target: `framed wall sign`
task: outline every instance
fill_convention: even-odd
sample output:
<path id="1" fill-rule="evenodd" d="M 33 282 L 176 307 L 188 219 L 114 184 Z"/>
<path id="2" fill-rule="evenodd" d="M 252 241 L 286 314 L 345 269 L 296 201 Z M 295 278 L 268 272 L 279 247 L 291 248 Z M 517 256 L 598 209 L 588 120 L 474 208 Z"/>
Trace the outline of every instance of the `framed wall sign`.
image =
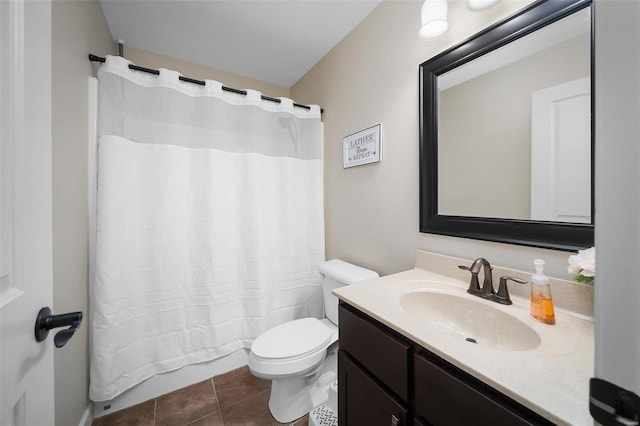
<path id="1" fill-rule="evenodd" d="M 343 138 L 343 167 L 347 168 L 375 162 L 381 162 L 381 124 L 376 125 Z"/>

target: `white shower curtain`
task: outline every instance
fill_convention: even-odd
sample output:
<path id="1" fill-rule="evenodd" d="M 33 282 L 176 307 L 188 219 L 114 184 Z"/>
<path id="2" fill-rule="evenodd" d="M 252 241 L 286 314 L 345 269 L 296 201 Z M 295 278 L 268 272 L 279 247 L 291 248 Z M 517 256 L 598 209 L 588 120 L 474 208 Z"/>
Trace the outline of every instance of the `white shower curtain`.
<path id="1" fill-rule="evenodd" d="M 92 340 L 90 398 L 95 401 L 109 400 L 153 375 L 194 363 L 211 360 L 250 346 L 252 341 L 266 329 L 296 318 L 322 315 L 321 277 L 317 267 L 324 259 L 324 238 L 322 172 L 322 132 L 319 107 L 312 105 L 310 110 L 294 107 L 291 100 L 282 98 L 280 104 L 261 100 L 259 92 L 248 90 L 246 96 L 223 91 L 220 83 L 208 80 L 204 86 L 181 81 L 177 72 L 161 69 L 158 76 L 129 69 L 125 59 L 110 56 L 99 71 L 99 134 L 96 269 L 92 306 Z"/>

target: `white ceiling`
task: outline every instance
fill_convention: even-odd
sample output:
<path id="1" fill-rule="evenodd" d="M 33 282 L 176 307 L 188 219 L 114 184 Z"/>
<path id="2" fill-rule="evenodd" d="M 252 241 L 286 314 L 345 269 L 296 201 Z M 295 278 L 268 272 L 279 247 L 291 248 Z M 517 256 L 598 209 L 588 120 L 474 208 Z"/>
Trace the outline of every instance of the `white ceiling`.
<path id="1" fill-rule="evenodd" d="M 122 40 L 126 46 L 134 47 L 286 87 L 292 86 L 379 4 L 381 0 L 206 0 L 100 0 L 112 36 L 115 41 Z"/>

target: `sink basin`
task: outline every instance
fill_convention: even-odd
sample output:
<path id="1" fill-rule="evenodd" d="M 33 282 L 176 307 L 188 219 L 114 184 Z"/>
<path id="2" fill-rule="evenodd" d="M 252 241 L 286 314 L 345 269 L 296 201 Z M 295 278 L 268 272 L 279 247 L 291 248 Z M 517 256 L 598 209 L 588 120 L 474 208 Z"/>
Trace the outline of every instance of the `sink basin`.
<path id="1" fill-rule="evenodd" d="M 490 302 L 475 301 L 467 298 L 449 294 L 430 291 L 418 291 L 402 295 L 400 299 L 400 306 L 413 318 L 436 326 L 443 332 L 454 338 L 460 338 L 474 344 L 508 350 L 523 351 L 534 349 L 541 344 L 541 339 L 536 331 L 519 319 L 489 305 Z"/>

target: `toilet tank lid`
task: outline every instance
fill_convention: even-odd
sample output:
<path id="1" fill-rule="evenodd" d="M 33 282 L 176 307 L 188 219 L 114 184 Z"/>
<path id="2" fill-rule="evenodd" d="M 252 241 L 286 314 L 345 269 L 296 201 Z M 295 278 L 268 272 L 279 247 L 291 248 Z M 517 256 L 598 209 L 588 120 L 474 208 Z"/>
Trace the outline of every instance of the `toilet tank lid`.
<path id="1" fill-rule="evenodd" d="M 351 284 L 362 281 L 378 278 L 379 276 L 376 272 L 356 265 L 354 265 L 338 259 L 333 259 L 328 261 L 324 262 L 319 265 L 319 269 L 321 273 L 339 282 L 346 284 Z"/>

